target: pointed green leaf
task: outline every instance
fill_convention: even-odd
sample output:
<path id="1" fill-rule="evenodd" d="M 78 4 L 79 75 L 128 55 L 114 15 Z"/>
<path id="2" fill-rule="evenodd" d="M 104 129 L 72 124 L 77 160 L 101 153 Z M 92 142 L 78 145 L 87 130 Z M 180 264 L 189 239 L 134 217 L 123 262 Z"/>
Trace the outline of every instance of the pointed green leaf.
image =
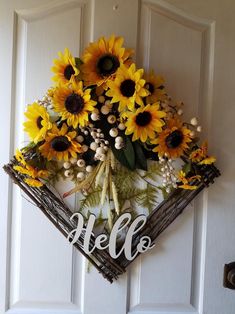
<path id="1" fill-rule="evenodd" d="M 191 171 L 191 165 L 192 167 L 191 162 L 187 163 L 183 166 L 183 168 L 182 169 L 186 175 Z"/>
<path id="2" fill-rule="evenodd" d="M 127 136 L 126 140 L 126 144 L 124 149 L 123 150 L 124 154 L 129 165 L 129 169 L 134 170 L 135 168 L 135 152 L 131 141 Z"/>
<path id="3" fill-rule="evenodd" d="M 134 152 L 135 150 L 136 164 L 136 168 L 141 169 L 147 171 L 147 160 L 144 154 L 142 147 L 140 143 L 135 141 L 134 143 L 133 141 Z"/>

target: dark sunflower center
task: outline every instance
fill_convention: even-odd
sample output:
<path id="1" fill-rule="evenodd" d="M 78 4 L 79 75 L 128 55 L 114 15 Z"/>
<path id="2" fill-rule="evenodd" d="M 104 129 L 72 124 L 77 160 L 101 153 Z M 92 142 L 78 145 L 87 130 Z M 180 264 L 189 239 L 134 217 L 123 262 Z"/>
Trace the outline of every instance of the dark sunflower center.
<path id="1" fill-rule="evenodd" d="M 150 112 L 146 111 L 145 111 L 141 113 L 139 113 L 136 117 L 136 124 L 139 126 L 144 126 L 148 125 L 151 121 L 152 120 L 152 116 Z"/>
<path id="2" fill-rule="evenodd" d="M 71 93 L 66 99 L 65 102 L 65 107 L 67 110 L 69 112 L 73 114 L 77 114 L 81 112 L 83 110 L 84 106 L 84 102 L 83 98 L 79 95 L 75 93 Z"/>
<path id="3" fill-rule="evenodd" d="M 134 95 L 135 91 L 135 82 L 133 80 L 129 79 L 127 79 L 122 82 L 120 86 L 120 90 L 123 96 L 128 97 L 130 97 Z"/>
<path id="4" fill-rule="evenodd" d="M 70 80 L 71 76 L 75 74 L 75 72 L 72 66 L 73 65 L 67 65 L 64 70 L 64 77 L 68 80 Z"/>
<path id="5" fill-rule="evenodd" d="M 104 77 L 108 76 L 116 72 L 116 71 L 120 65 L 120 63 L 118 59 L 115 55 L 110 54 L 106 54 L 102 56 L 101 56 L 98 61 L 96 66 L 99 74 Z"/>
<path id="6" fill-rule="evenodd" d="M 177 148 L 182 142 L 183 140 L 183 135 L 181 131 L 180 130 L 176 130 L 174 131 L 167 136 L 165 140 L 166 146 L 171 149 Z"/>
<path id="7" fill-rule="evenodd" d="M 58 136 L 54 138 L 53 139 L 50 144 L 52 149 L 53 149 L 58 152 L 62 152 L 67 150 L 70 146 L 71 144 L 67 138 L 68 137 L 62 136 Z"/>
<path id="8" fill-rule="evenodd" d="M 151 83 L 147 82 L 145 85 L 145 87 L 150 93 L 151 94 L 155 93 L 154 92 L 154 85 Z"/>
<path id="9" fill-rule="evenodd" d="M 37 122 L 37 126 L 40 130 L 42 128 L 42 124 L 41 123 L 43 119 L 40 115 L 37 119 L 36 124 Z"/>

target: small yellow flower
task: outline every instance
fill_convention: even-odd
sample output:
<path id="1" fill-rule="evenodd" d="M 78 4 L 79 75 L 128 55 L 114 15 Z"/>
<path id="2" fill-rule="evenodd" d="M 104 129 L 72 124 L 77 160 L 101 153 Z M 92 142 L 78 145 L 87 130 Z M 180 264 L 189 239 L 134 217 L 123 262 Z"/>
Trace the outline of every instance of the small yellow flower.
<path id="1" fill-rule="evenodd" d="M 184 185 L 179 185 L 179 189 L 180 188 L 188 190 L 196 190 L 197 188 L 197 186 L 195 186 L 187 184 L 182 184 Z"/>
<path id="2" fill-rule="evenodd" d="M 12 167 L 15 168 L 13 169 L 22 174 L 23 174 L 27 175 L 31 177 L 35 177 L 34 172 L 34 170 L 30 168 L 32 167 L 28 165 L 24 166 L 26 167 L 15 165 L 17 166 Z"/>
<path id="3" fill-rule="evenodd" d="M 25 165 L 26 165 L 26 162 L 22 153 L 19 149 L 16 149 L 16 151 L 15 155 L 16 159 L 20 164 Z"/>
<path id="4" fill-rule="evenodd" d="M 69 83 L 71 79 L 75 77 L 79 74 L 79 70 L 76 67 L 75 59 L 72 55 L 68 48 L 65 48 L 64 53 L 60 52 L 58 53 L 59 57 L 59 59 L 55 59 L 54 61 L 54 65 L 51 69 L 55 74 L 55 76 L 51 79 L 57 83 L 55 84 L 61 84 L 65 85 Z"/>
<path id="5" fill-rule="evenodd" d="M 193 162 L 197 163 L 201 165 L 206 164 L 204 165 L 208 165 L 213 163 L 217 160 L 216 159 L 214 156 L 210 156 L 210 157 L 206 154 L 208 154 L 208 146 L 207 142 L 205 142 L 200 146 L 202 147 L 198 148 L 191 152 L 190 156 L 189 157 L 192 161 Z"/>
<path id="6" fill-rule="evenodd" d="M 33 187 L 42 187 L 43 185 L 43 184 L 40 180 L 29 178 L 25 178 L 24 181 L 26 183 L 30 186 Z"/>
<path id="7" fill-rule="evenodd" d="M 199 164 L 201 165 L 206 164 L 204 165 L 209 165 L 215 162 L 216 160 L 217 159 L 213 156 L 209 157 L 208 157 L 202 160 Z"/>
<path id="8" fill-rule="evenodd" d="M 198 188 L 197 187 L 196 185 L 190 185 L 190 182 L 197 180 L 199 180 L 202 178 L 198 175 L 192 176 L 193 177 L 186 178 L 186 175 L 184 171 L 183 170 L 179 171 L 178 176 L 178 180 L 184 184 L 182 184 L 177 187 L 184 189 L 190 190 L 194 190 Z"/>
<path id="9" fill-rule="evenodd" d="M 30 186 L 36 187 L 40 187 L 44 185 L 43 184 L 39 179 L 43 179 L 47 178 L 49 176 L 49 172 L 45 169 L 40 169 L 40 170 L 33 167 L 29 164 L 26 161 L 22 153 L 22 152 L 17 149 L 16 152 L 15 156 L 17 161 L 18 161 L 19 165 L 15 165 L 13 168 L 13 169 L 22 174 L 27 176 L 28 177 L 24 178 L 24 182 L 26 183 Z"/>

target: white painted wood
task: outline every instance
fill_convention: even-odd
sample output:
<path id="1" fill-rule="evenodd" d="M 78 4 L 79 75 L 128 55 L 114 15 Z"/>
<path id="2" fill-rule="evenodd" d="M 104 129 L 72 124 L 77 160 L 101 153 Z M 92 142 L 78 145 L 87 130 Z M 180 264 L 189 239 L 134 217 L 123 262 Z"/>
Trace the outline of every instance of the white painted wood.
<path id="1" fill-rule="evenodd" d="M 220 180 L 205 193 L 195 202 L 194 216 L 191 210 L 192 223 L 184 238 L 183 231 L 187 224 L 185 214 L 159 238 L 160 246 L 155 248 L 155 252 L 142 257 L 142 261 L 138 261 L 132 270 L 130 292 L 130 313 L 141 313 L 233 313 L 235 304 L 233 292 L 222 288 L 223 264 L 234 259 L 234 227 L 235 216 L 231 206 L 231 193 L 227 196 L 228 200 L 218 190 L 222 188 Z M 230 42 L 229 38 L 234 34 L 234 23 L 231 17 L 228 21 L 225 6 L 213 1 L 201 1 L 197 2 L 189 1 L 142 1 L 139 44 L 139 62 L 147 67 L 154 65 L 155 69 L 166 75 L 168 85 L 173 97 L 179 100 L 183 98 L 186 105 L 190 106 L 187 110 L 188 116 L 195 114 L 199 115 L 204 127 L 204 136 L 210 140 L 210 150 L 217 153 L 219 166 L 224 169 L 223 161 L 219 159 L 225 151 L 234 152 L 234 143 L 228 146 L 226 139 L 229 135 L 221 134 L 219 130 L 228 123 L 230 113 L 224 113 L 223 121 L 219 120 L 222 110 L 217 98 L 218 92 L 217 82 L 214 75 L 217 68 L 219 75 L 225 69 L 217 65 L 221 62 L 216 57 L 218 46 L 222 36 L 224 44 Z M 191 234 L 193 242 L 187 246 L 177 238 L 177 231 L 172 237 L 171 228 L 175 228 L 178 222 L 180 226 L 180 239 L 185 241 Z M 171 253 L 167 252 L 168 241 L 177 248 L 172 259 Z M 230 242 L 226 242 L 225 233 L 229 224 L 228 232 Z M 220 46 L 222 56 L 228 55 L 224 47 Z M 227 64 L 227 68 L 234 77 L 235 73 Z M 220 215 L 226 203 L 226 214 Z M 232 99 L 226 99 L 230 104 L 228 108 L 232 107 Z M 214 216 L 214 224 L 208 224 Z M 229 94 L 230 98 L 234 92 L 230 90 Z M 234 4 L 228 1 L 235 11 Z M 230 163 L 229 168 L 233 167 L 231 158 Z M 218 123 L 213 125 L 214 118 Z M 190 287 L 187 286 L 188 280 L 190 280 Z M 158 267 L 162 267 L 158 271 L 154 272 Z M 230 258 L 226 259 L 228 251 Z M 222 33 L 225 28 L 227 33 Z M 217 243 L 221 243 L 218 249 Z M 181 257 L 179 261 L 176 256 Z"/>
<path id="2" fill-rule="evenodd" d="M 2 270 L 1 277 L 1 313 L 3 313 L 8 309 L 16 313 L 26 310 L 30 311 L 51 310 L 55 313 L 60 310 L 81 312 L 81 274 L 83 267 L 83 258 L 77 255 L 62 235 L 58 233 L 39 211 L 23 196 L 19 190 L 10 183 L 10 189 L 3 208 L 3 215 L 9 215 L 9 226 L 7 230 L 7 218 L 5 218 L 2 240 L 3 245 L 9 244 L 1 261 Z M 85 19 L 90 10 L 88 1 L 44 1 L 40 2 L 34 1 L 13 1 L 9 4 L 5 1 L 3 7 L 8 14 L 4 26 L 10 30 L 10 34 L 2 33 L 8 36 L 7 44 L 13 42 L 13 47 L 4 53 L 11 56 L 5 71 L 8 75 L 8 68 L 12 66 L 12 77 L 1 85 L 7 87 L 8 82 L 10 92 L 5 120 L 2 124 L 7 129 L 7 134 L 12 138 L 6 146 L 6 151 L 1 164 L 9 159 L 16 147 L 22 147 L 28 140 L 22 132 L 23 115 L 25 104 L 30 103 L 36 98 L 41 97 L 50 84 L 52 60 L 56 57 L 58 51 L 68 47 L 78 56 L 90 31 L 89 26 Z M 74 199 L 70 198 L 70 206 L 74 205 Z M 79 285 L 74 281 L 78 279 Z M 4 181 L 8 182 L 4 175 Z M 12 114 L 10 109 L 12 103 Z M 59 28 L 64 25 L 63 29 Z"/>
<path id="3" fill-rule="evenodd" d="M 209 139 L 210 151 L 216 154 L 223 176 L 191 205 L 187 210 L 156 242 L 156 247 L 150 252 L 135 261 L 128 272 L 118 281 L 111 285 L 103 279 L 94 268 L 87 272 L 87 264 L 81 255 L 70 247 L 66 241 L 36 208 L 23 198 L 18 188 L 14 187 L 2 170 L 0 177 L 1 194 L 0 221 L 0 313 L 47 313 L 122 314 L 126 313 L 143 314 L 195 313 L 202 314 L 234 314 L 235 303 L 234 292 L 222 287 L 223 264 L 235 260 L 234 166 L 235 145 L 233 140 L 234 126 L 234 84 L 235 24 L 234 20 L 235 4 L 232 0 L 217 1 L 211 0 L 121 0 L 117 1 L 107 0 L 1 0 L 0 5 L 0 40 L 1 52 L 0 65 L 1 111 L 0 120 L 1 166 L 8 161 L 15 148 L 27 141 L 22 131 L 24 105 L 41 96 L 50 84 L 50 67 L 57 52 L 68 46 L 77 56 L 89 41 L 95 40 L 102 35 L 118 34 L 124 36 L 126 46 L 137 48 L 137 61 L 140 66 L 154 69 L 165 76 L 172 98 L 185 101 L 187 116 L 199 115 L 204 127 L 204 136 Z M 71 198 L 68 203 L 72 207 L 75 200 Z M 60 191 L 64 188 L 64 183 L 57 186 Z"/>

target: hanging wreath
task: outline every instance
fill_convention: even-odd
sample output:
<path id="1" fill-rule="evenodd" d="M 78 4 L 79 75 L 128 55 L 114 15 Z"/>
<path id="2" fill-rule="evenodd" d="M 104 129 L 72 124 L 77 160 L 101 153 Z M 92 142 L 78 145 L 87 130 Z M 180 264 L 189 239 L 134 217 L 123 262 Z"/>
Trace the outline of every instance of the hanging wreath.
<path id="1" fill-rule="evenodd" d="M 98 269 L 110 281 L 125 271 L 126 266 L 140 253 L 152 247 L 145 238 L 142 247 L 138 246 L 141 236 L 154 240 L 183 210 L 186 206 L 205 186 L 209 185 L 219 173 L 214 165 L 215 157 L 209 155 L 207 142 L 199 138 L 202 128 L 195 116 L 189 121 L 184 121 L 183 116 L 184 103 L 176 103 L 168 96 L 163 78 L 152 71 L 147 73 L 142 69 L 138 69 L 132 59 L 134 50 L 123 48 L 123 38 L 112 35 L 109 39 L 103 37 L 88 46 L 80 58 L 73 57 L 68 48 L 58 54 L 59 58 L 55 60 L 52 68 L 54 84 L 41 99 L 27 106 L 25 114 L 24 130 L 31 140 L 28 145 L 16 151 L 15 156 L 5 169 L 14 180 L 57 227 Z M 74 181 L 74 187 L 62 195 L 65 199 L 76 192 L 78 201 L 74 212 L 81 214 L 76 216 L 55 193 L 54 184 L 62 178 Z M 128 232 L 127 224 L 136 221 L 136 228 L 140 232 L 133 232 L 129 247 L 112 254 L 113 247 L 108 249 L 107 243 L 114 226 L 119 220 L 121 232 L 117 232 L 115 248 L 122 247 L 124 239 Z M 80 219 L 85 227 L 93 219 L 93 227 L 87 244 L 84 229 L 74 241 L 74 230 Z M 105 247 L 101 248 L 101 243 L 96 245 L 96 237 L 101 234 L 107 236 L 103 240 Z M 147 217 L 141 225 L 140 215 Z"/>

